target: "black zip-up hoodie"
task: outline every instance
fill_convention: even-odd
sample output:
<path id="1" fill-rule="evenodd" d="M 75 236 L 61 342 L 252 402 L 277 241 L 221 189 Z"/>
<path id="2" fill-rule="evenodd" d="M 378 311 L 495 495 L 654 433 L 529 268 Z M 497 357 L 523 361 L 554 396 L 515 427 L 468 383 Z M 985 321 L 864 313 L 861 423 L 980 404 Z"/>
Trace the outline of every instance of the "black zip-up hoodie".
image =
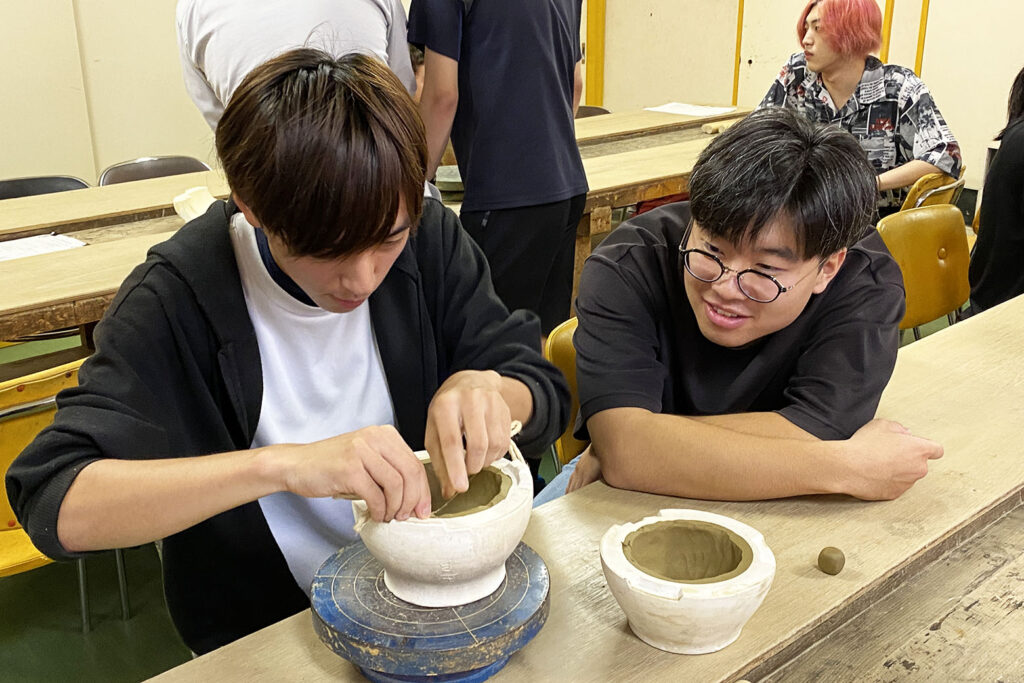
<path id="1" fill-rule="evenodd" d="M 219 201 L 167 241 L 153 247 L 146 260 L 126 279 L 96 331 L 96 351 L 81 368 L 78 387 L 60 393 L 55 421 L 16 460 L 7 473 L 7 491 L 16 514 L 37 547 L 56 560 L 76 557 L 61 546 L 56 533 L 58 512 L 69 487 L 82 468 L 101 458 L 148 459 L 196 456 L 249 448 L 258 423 L 263 391 L 259 347 L 245 303 L 229 232 L 233 204 Z M 526 383 L 533 396 L 533 416 L 517 441 L 525 452 L 538 452 L 558 438 L 568 419 L 568 390 L 560 372 L 541 358 L 538 348 L 540 329 L 536 317 L 522 310 L 509 314 L 493 292 L 486 262 L 452 213 L 435 200 L 426 199 L 419 227 L 368 304 L 394 408 L 397 429 L 412 449 L 422 449 L 427 407 L 438 386 L 450 375 L 462 369 L 492 369 Z M 163 555 L 165 591 L 171 615 L 186 644 L 197 653 L 207 652 L 307 608 L 309 596 L 297 586 L 256 501 L 224 512 L 164 540 Z M 325 353 L 345 353 L 344 349 L 324 349 Z"/>

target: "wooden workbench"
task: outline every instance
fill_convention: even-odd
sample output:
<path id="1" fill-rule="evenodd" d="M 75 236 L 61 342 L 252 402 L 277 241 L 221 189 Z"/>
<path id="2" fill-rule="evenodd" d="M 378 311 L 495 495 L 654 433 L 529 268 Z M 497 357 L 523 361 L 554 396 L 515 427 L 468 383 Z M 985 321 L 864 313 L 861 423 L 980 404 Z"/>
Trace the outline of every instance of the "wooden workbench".
<path id="1" fill-rule="evenodd" d="M 99 319 L 125 276 L 142 260 L 151 245 L 181 225 L 171 206 L 174 196 L 195 185 L 208 185 L 215 196 L 227 196 L 228 187 L 220 171 L 210 171 L 54 194 L 0 201 L 0 240 L 56 231 L 69 233 L 89 243 L 85 248 L 8 261 L 0 271 L 0 290 L 6 293 L 0 305 L 0 339 L 8 339 L 59 328 L 87 324 Z M 593 128 L 584 151 L 584 166 L 590 187 L 584 215 L 577 230 L 573 283 L 577 283 L 584 261 L 590 255 L 592 238 L 612 230 L 612 209 L 683 192 L 698 155 L 713 137 L 700 131 L 700 125 L 710 120 L 734 119 L 746 111 L 715 117 L 690 117 L 652 112 L 635 112 L 582 119 L 579 123 L 608 118 L 601 129 L 606 137 L 599 139 Z M 100 247 L 99 243 L 124 240 L 125 245 Z"/>
<path id="2" fill-rule="evenodd" d="M 990 680 L 1020 679 L 1021 556 L 1024 534 L 1020 529 L 1024 460 L 1019 452 L 1020 426 L 1024 421 L 1024 356 L 1018 351 L 1024 334 L 1024 296 L 901 349 L 892 381 L 883 396 L 878 413 L 945 444 L 945 457 L 932 463 L 929 475 L 894 502 L 863 502 L 840 496 L 812 496 L 756 503 L 727 503 L 685 500 L 617 490 L 598 483 L 535 510 L 524 540 L 544 557 L 551 573 L 551 610 L 547 626 L 493 679 L 497 681 L 684 681 L 706 681 L 789 676 L 784 666 L 805 666 L 789 679 L 859 680 L 869 676 L 888 681 L 916 670 L 935 671 L 926 660 L 935 655 L 927 640 L 942 637 L 960 648 L 941 655 L 964 670 L 966 651 L 982 655 Z M 718 653 L 696 656 L 674 655 L 651 648 L 632 635 L 602 576 L 598 552 L 599 539 L 610 525 L 646 516 L 663 507 L 691 507 L 730 515 L 762 531 L 779 564 L 772 589 L 737 641 Z M 357 671 L 318 642 L 306 611 L 166 673 L 157 680 L 356 680 Z M 935 560 L 962 565 L 967 540 L 995 521 L 1001 526 L 1001 561 L 975 550 L 973 567 L 960 576 L 983 575 L 989 583 L 956 588 L 960 606 L 947 603 L 948 617 L 920 629 L 920 619 L 931 620 L 941 599 L 931 595 L 920 609 L 914 597 L 936 589 Z M 813 566 L 819 549 L 830 544 L 846 551 L 847 566 L 839 576 L 826 576 Z M 898 605 L 909 612 L 922 609 L 910 633 L 882 629 L 887 611 Z M 862 611 L 873 634 L 836 630 Z M 817 659 L 813 652 L 830 652 L 828 660 Z M 937 679 L 950 680 L 939 666 Z"/>

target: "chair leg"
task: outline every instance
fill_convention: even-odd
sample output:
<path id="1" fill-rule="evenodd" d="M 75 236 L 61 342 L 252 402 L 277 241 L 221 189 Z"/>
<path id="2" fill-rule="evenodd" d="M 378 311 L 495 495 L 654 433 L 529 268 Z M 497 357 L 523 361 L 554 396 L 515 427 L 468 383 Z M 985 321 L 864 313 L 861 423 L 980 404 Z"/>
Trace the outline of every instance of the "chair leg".
<path id="1" fill-rule="evenodd" d="M 947 320 L 949 325 L 951 326 L 956 323 L 956 318 L 952 312 L 951 312 L 947 314 Z"/>
<path id="2" fill-rule="evenodd" d="M 119 548 L 114 550 L 116 562 L 120 595 L 122 614 L 122 618 L 125 622 L 130 619 L 130 609 L 126 577 L 124 557 L 124 550 Z"/>
<path id="3" fill-rule="evenodd" d="M 561 472 L 562 468 L 562 464 L 555 444 L 552 444 L 549 449 L 549 452 L 552 458 L 554 469 L 556 475 Z"/>
<path id="4" fill-rule="evenodd" d="M 82 630 L 83 634 L 88 634 L 91 629 L 88 594 L 88 588 L 85 562 L 85 558 L 80 558 L 76 561 L 77 567 L 79 584 L 81 616 L 82 622 Z"/>
<path id="5" fill-rule="evenodd" d="M 920 340 L 921 336 L 920 331 L 918 327 L 915 327 L 911 329 L 915 340 Z"/>

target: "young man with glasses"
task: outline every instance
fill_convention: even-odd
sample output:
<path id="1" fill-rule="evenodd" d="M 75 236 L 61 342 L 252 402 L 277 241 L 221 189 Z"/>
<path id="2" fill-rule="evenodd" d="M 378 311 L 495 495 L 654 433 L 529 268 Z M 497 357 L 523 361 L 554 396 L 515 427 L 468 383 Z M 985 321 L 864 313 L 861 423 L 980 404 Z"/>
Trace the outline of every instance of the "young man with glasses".
<path id="1" fill-rule="evenodd" d="M 837 128 L 814 124 L 788 110 L 758 111 L 714 140 L 701 155 L 690 178 L 691 202 L 670 204 L 636 218 L 616 230 L 594 253 L 584 268 L 577 305 L 579 324 L 575 337 L 581 411 L 576 437 L 593 440 L 590 448 L 537 498 L 540 503 L 602 477 L 614 487 L 705 499 L 752 500 L 816 493 L 843 493 L 865 499 L 894 499 L 927 473 L 928 460 L 942 456 L 942 446 L 912 435 L 897 423 L 871 419 L 895 363 L 904 296 L 900 271 L 870 223 L 876 194 L 873 171 L 853 137 Z"/>

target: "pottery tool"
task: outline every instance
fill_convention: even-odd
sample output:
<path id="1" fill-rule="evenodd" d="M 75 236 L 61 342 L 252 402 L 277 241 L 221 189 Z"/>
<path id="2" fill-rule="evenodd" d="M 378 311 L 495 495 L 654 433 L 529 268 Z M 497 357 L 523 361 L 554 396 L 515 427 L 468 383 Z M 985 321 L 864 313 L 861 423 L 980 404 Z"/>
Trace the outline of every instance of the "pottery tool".
<path id="1" fill-rule="evenodd" d="M 384 584 L 383 568 L 360 541 L 341 549 L 320 568 L 313 580 L 311 599 L 314 627 L 321 641 L 337 654 L 353 663 L 371 681 L 475 682 L 485 680 L 503 667 L 510 656 L 527 644 L 546 622 L 549 606 L 549 575 L 541 557 L 521 542 L 506 563 L 506 577 L 497 590 L 482 599 L 457 607 L 435 608 L 420 607 L 398 599 Z"/>

